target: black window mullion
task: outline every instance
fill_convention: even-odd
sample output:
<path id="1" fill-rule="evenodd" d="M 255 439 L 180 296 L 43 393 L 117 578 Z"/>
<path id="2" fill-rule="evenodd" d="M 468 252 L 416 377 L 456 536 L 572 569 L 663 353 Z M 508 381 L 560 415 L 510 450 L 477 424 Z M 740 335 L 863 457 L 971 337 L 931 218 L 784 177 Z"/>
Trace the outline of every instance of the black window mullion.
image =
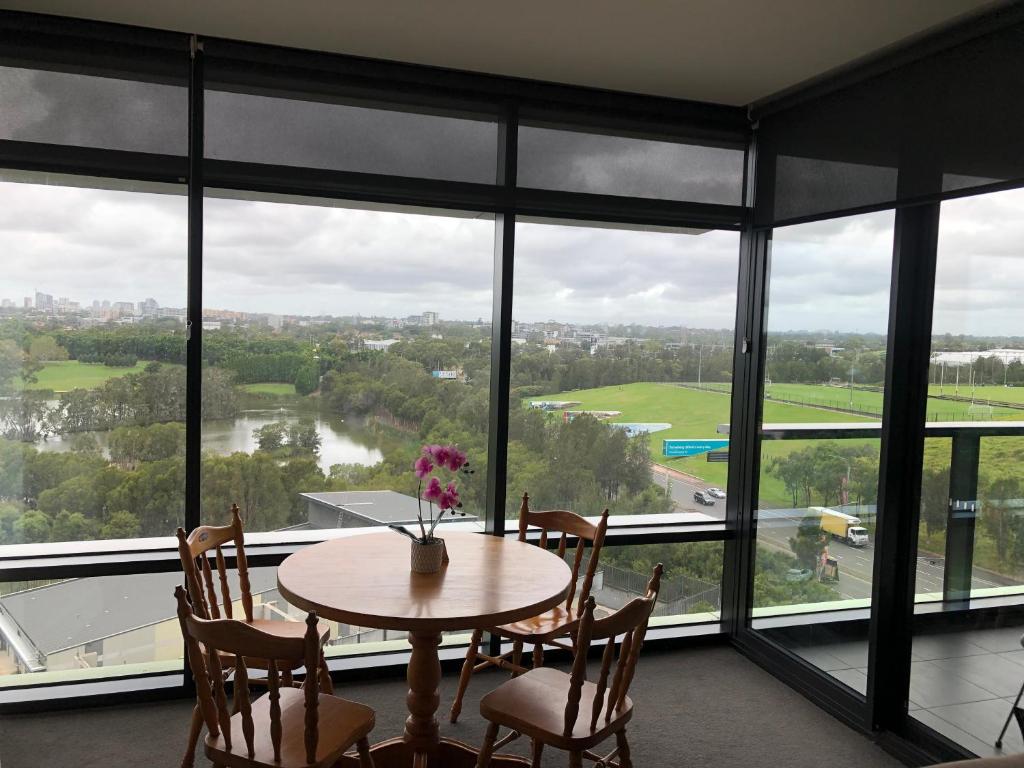
<path id="1" fill-rule="evenodd" d="M 918 526 L 920 515 L 920 479 L 922 475 L 928 388 L 928 376 L 938 237 L 939 203 L 896 210 L 883 411 L 878 500 L 878 524 L 876 529 L 867 681 L 868 724 L 874 729 L 900 732 L 906 723 L 909 694 Z"/>
<path id="2" fill-rule="evenodd" d="M 515 215 L 511 208 L 495 214 L 495 223 L 490 388 L 486 506 L 485 528 L 488 533 L 499 536 L 505 535 L 505 519 L 510 382 L 511 370 L 512 302 L 514 265 Z M 518 111 L 515 104 L 509 103 L 499 130 L 497 184 L 507 190 L 514 189 L 516 180 L 518 133 Z"/>

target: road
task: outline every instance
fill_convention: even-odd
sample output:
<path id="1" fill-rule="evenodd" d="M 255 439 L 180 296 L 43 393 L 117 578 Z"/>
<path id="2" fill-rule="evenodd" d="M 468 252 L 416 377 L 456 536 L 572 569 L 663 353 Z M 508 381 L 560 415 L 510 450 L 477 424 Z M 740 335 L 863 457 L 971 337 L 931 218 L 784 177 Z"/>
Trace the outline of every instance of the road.
<path id="1" fill-rule="evenodd" d="M 840 541 L 832 541 L 829 546 L 829 553 L 838 560 L 840 576 L 839 581 L 835 586 L 844 599 L 859 599 L 871 597 L 874 549 L 872 543 L 862 548 L 852 547 Z M 766 510 L 759 513 L 757 543 L 789 554 L 793 553 L 787 541 L 796 534 L 803 510 Z M 944 568 L 942 561 L 923 557 L 918 557 L 916 593 L 942 592 Z M 975 569 L 972 579 L 972 587 L 977 588 L 1000 586 L 990 579 L 991 574 Z"/>
<path id="2" fill-rule="evenodd" d="M 844 599 L 862 599 L 871 597 L 874 549 L 872 543 L 863 548 L 852 547 L 840 541 L 832 541 L 829 546 L 829 553 L 839 562 L 840 580 L 835 586 Z M 674 503 L 674 512 L 697 512 L 717 520 L 725 520 L 725 499 L 718 499 L 714 506 L 703 506 L 693 500 L 694 491 L 706 489 L 707 484 L 696 478 L 656 464 L 651 464 L 652 481 L 668 490 Z M 761 510 L 758 517 L 758 544 L 792 555 L 789 539 L 794 537 L 804 510 Z M 942 593 L 944 566 L 941 559 L 918 557 L 916 593 Z M 972 578 L 972 588 L 982 588 L 1000 586 L 998 582 L 992 580 L 992 574 L 975 569 Z"/>
<path id="3" fill-rule="evenodd" d="M 714 506 L 707 506 L 699 504 L 693 498 L 694 492 L 709 487 L 706 483 L 688 475 L 657 464 L 651 464 L 651 470 L 652 480 L 663 488 L 667 488 L 674 503 L 674 511 L 681 512 L 698 512 L 720 521 L 724 521 L 726 513 L 725 506 L 725 499 L 716 499 Z"/>

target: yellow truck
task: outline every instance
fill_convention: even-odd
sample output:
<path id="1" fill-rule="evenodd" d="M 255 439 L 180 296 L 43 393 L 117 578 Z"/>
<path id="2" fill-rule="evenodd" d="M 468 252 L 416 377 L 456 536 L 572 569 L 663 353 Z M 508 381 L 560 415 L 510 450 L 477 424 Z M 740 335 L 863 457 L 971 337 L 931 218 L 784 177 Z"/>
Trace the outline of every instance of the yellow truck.
<path id="1" fill-rule="evenodd" d="M 869 542 L 868 531 L 862 526 L 859 518 L 825 507 L 810 507 L 809 512 L 820 518 L 822 531 L 830 535 L 834 539 L 841 539 L 850 546 L 859 547 L 866 546 Z"/>

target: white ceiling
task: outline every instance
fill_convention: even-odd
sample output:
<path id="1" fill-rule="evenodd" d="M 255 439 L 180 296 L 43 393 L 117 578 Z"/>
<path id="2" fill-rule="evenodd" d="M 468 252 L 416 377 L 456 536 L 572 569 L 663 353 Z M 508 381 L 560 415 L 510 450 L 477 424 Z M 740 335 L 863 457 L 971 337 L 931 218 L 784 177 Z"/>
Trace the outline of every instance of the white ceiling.
<path id="1" fill-rule="evenodd" d="M 997 3 L 1001 0 L 628 0 L 267 0 L 0 0 L 1 7 L 116 22 L 222 37 L 580 85 L 737 105 L 747 104 Z"/>

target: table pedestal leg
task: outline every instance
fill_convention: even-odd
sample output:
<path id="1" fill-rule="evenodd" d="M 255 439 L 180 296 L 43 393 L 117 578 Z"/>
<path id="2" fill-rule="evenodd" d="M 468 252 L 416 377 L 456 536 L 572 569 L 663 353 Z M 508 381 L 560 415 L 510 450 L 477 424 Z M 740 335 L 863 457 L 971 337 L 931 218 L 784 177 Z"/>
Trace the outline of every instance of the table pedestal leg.
<path id="1" fill-rule="evenodd" d="M 390 739 L 372 746 L 371 750 L 376 768 L 475 768 L 478 754 L 475 747 L 453 739 L 441 739 L 436 713 L 439 705 L 439 686 L 441 679 L 441 670 L 438 652 L 441 636 L 440 632 L 410 632 L 408 636 L 412 651 L 407 673 L 408 689 L 406 700 L 409 713 L 402 737 Z M 529 761 L 519 757 L 494 756 L 490 768 L 529 768 Z M 341 762 L 342 768 L 358 768 L 355 757 L 347 756 Z"/>
<path id="2" fill-rule="evenodd" d="M 438 722 L 435 715 L 439 705 L 439 686 L 441 678 L 441 669 L 437 650 L 441 640 L 440 632 L 410 632 L 408 637 L 412 650 L 407 672 L 408 687 L 407 706 L 410 713 L 406 721 L 403 739 L 412 749 L 414 755 L 413 768 L 428 768 L 428 759 L 433 757 L 436 764 L 437 747 L 440 741 Z"/>

